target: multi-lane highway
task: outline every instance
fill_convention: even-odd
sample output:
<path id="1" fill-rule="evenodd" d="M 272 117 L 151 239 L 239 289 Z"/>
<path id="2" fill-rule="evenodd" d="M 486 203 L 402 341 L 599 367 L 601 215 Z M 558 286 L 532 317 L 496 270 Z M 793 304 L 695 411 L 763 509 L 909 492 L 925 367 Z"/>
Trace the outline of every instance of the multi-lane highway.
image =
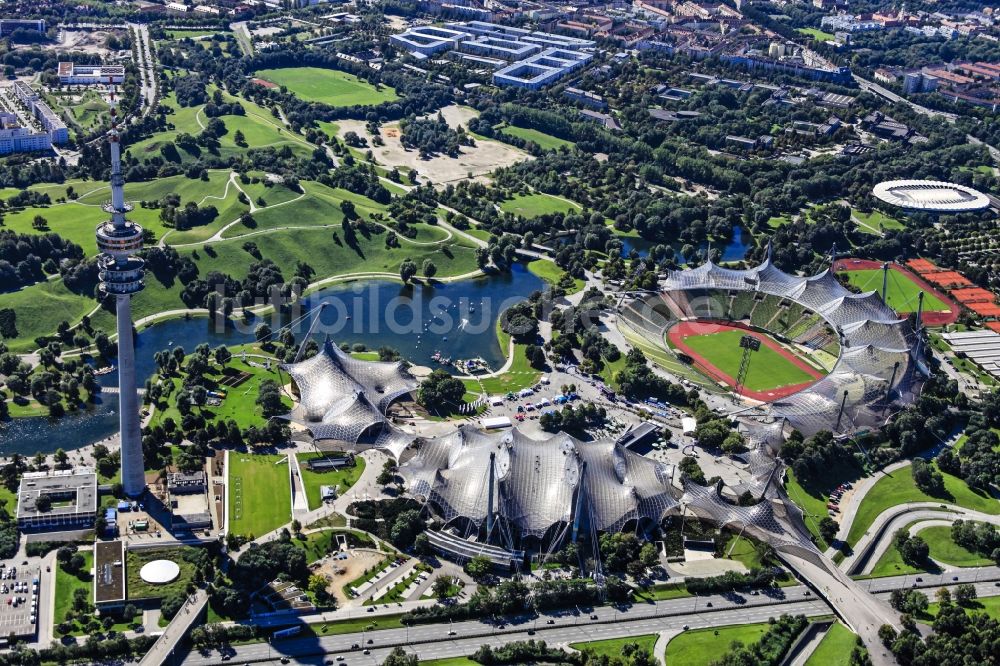
<path id="1" fill-rule="evenodd" d="M 815 615 L 832 613 L 829 607 L 803 585 L 775 590 L 772 595 L 733 594 L 683 598 L 633 606 L 627 610 L 603 607 L 588 611 L 547 615 L 502 625 L 477 621 L 428 625 L 328 636 L 311 637 L 286 639 L 275 642 L 238 646 L 226 652 L 194 653 L 185 656 L 182 663 L 200 665 L 265 661 L 283 656 L 295 657 L 299 663 L 323 663 L 325 655 L 350 655 L 350 663 L 378 664 L 393 646 L 405 646 L 423 659 L 469 655 L 484 643 L 498 645 L 534 637 L 555 644 L 633 636 L 690 628 L 760 622 L 783 613 Z M 890 590 L 907 587 L 935 587 L 975 581 L 980 597 L 1000 593 L 994 581 L 1000 580 L 1000 567 L 966 570 L 943 576 L 925 576 L 918 582 L 916 576 L 900 576 L 862 582 L 862 586 L 874 593 L 879 604 L 884 604 Z M 370 649 L 371 655 L 362 655 L 362 648 Z"/>

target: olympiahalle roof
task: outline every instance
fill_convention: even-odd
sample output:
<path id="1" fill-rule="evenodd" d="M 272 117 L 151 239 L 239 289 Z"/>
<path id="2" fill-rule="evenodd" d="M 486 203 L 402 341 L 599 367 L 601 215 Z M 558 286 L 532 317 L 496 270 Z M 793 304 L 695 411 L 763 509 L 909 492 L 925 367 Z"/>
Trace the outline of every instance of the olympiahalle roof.
<path id="1" fill-rule="evenodd" d="M 952 213 L 971 212 L 985 209 L 990 206 L 990 199 L 983 193 L 962 185 L 940 181 L 920 180 L 895 180 L 882 182 L 874 186 L 872 195 L 886 203 L 908 210 L 941 213 Z"/>
<path id="2" fill-rule="evenodd" d="M 484 433 L 470 426 L 464 426 L 450 435 L 418 441 L 414 447 L 415 454 L 398 469 L 405 480 L 409 493 L 429 501 L 446 522 L 464 519 L 477 527 L 487 520 L 491 504 L 496 518 L 518 530 L 522 536 L 543 537 L 554 527 L 571 525 L 579 514 L 585 526 L 605 531 L 618 531 L 630 521 L 644 519 L 658 521 L 670 510 L 679 507 L 680 490 L 671 485 L 672 467 L 638 455 L 611 440 L 583 442 L 561 432 L 544 440 L 535 440 L 515 429 L 502 433 Z M 491 458 L 493 484 L 490 498 Z"/>

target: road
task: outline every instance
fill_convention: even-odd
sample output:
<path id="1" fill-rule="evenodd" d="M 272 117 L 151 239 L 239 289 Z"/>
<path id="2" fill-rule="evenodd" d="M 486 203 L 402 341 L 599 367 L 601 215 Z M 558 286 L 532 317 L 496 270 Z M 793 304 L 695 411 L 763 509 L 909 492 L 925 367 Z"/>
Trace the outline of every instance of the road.
<path id="1" fill-rule="evenodd" d="M 571 613 L 553 614 L 524 620 L 516 625 L 496 626 L 476 621 L 455 623 L 447 626 L 456 638 L 444 639 L 445 627 L 440 624 L 329 636 L 281 640 L 275 644 L 261 643 L 231 647 L 226 660 L 218 651 L 188 654 L 182 663 L 196 665 L 272 661 L 283 655 L 298 655 L 297 663 L 321 663 L 318 655 L 350 655 L 350 664 L 380 664 L 393 646 L 403 645 L 424 660 L 470 655 L 482 644 L 499 645 L 532 638 L 544 640 L 551 645 L 634 636 L 693 628 L 762 622 L 781 614 L 827 615 L 830 611 L 827 605 L 815 597 L 806 598 L 804 585 L 780 589 L 784 598 L 734 595 L 728 599 L 719 595 L 676 599 L 635 607 L 623 613 L 610 606 L 593 610 L 599 620 L 589 620 L 589 612 L 577 615 Z M 916 584 L 914 575 L 864 581 L 879 598 L 878 603 L 884 604 L 890 590 L 908 587 L 939 587 L 942 582 L 948 585 L 985 578 L 1000 579 L 1000 568 L 990 567 L 956 573 L 957 581 L 928 576 Z M 993 582 L 979 582 L 976 586 L 979 597 L 996 595 L 1000 590 Z M 350 649 L 355 644 L 368 646 L 372 653 L 366 656 Z M 882 645 L 876 640 L 876 649 Z"/>
<path id="2" fill-rule="evenodd" d="M 174 652 L 181 639 L 189 632 L 191 628 L 199 623 L 199 618 L 209 602 L 207 592 L 203 589 L 198 589 L 180 609 L 151 648 L 141 659 L 140 666 L 158 666 L 165 663 Z"/>
<path id="3" fill-rule="evenodd" d="M 147 26 L 131 22 L 128 26 L 136 41 L 136 52 L 138 56 L 137 66 L 140 73 L 140 87 L 141 107 L 140 116 L 145 117 L 153 110 L 156 100 L 156 89 L 157 83 L 155 67 L 155 59 Z"/>

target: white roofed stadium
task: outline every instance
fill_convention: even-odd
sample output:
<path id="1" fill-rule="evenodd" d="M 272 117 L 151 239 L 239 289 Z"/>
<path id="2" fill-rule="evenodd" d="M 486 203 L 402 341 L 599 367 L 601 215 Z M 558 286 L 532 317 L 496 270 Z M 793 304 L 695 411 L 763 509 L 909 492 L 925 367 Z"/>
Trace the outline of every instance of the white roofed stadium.
<path id="1" fill-rule="evenodd" d="M 895 180 L 878 183 L 873 189 L 873 195 L 882 202 L 913 212 L 944 213 L 956 213 L 973 212 L 986 209 L 990 206 L 990 199 L 984 194 L 974 189 L 962 185 L 940 181 L 920 180 Z"/>

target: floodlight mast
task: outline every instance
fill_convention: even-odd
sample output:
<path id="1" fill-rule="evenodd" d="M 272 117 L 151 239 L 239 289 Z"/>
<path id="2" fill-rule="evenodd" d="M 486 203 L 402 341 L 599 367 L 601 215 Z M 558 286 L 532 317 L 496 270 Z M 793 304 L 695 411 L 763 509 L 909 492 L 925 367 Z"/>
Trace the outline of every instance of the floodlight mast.
<path id="1" fill-rule="evenodd" d="M 734 388 L 733 401 L 738 402 L 749 369 L 751 353 L 759 350 L 761 345 L 761 340 L 755 336 L 751 335 L 743 335 L 740 340 L 739 345 L 743 350 L 741 361 Z"/>

